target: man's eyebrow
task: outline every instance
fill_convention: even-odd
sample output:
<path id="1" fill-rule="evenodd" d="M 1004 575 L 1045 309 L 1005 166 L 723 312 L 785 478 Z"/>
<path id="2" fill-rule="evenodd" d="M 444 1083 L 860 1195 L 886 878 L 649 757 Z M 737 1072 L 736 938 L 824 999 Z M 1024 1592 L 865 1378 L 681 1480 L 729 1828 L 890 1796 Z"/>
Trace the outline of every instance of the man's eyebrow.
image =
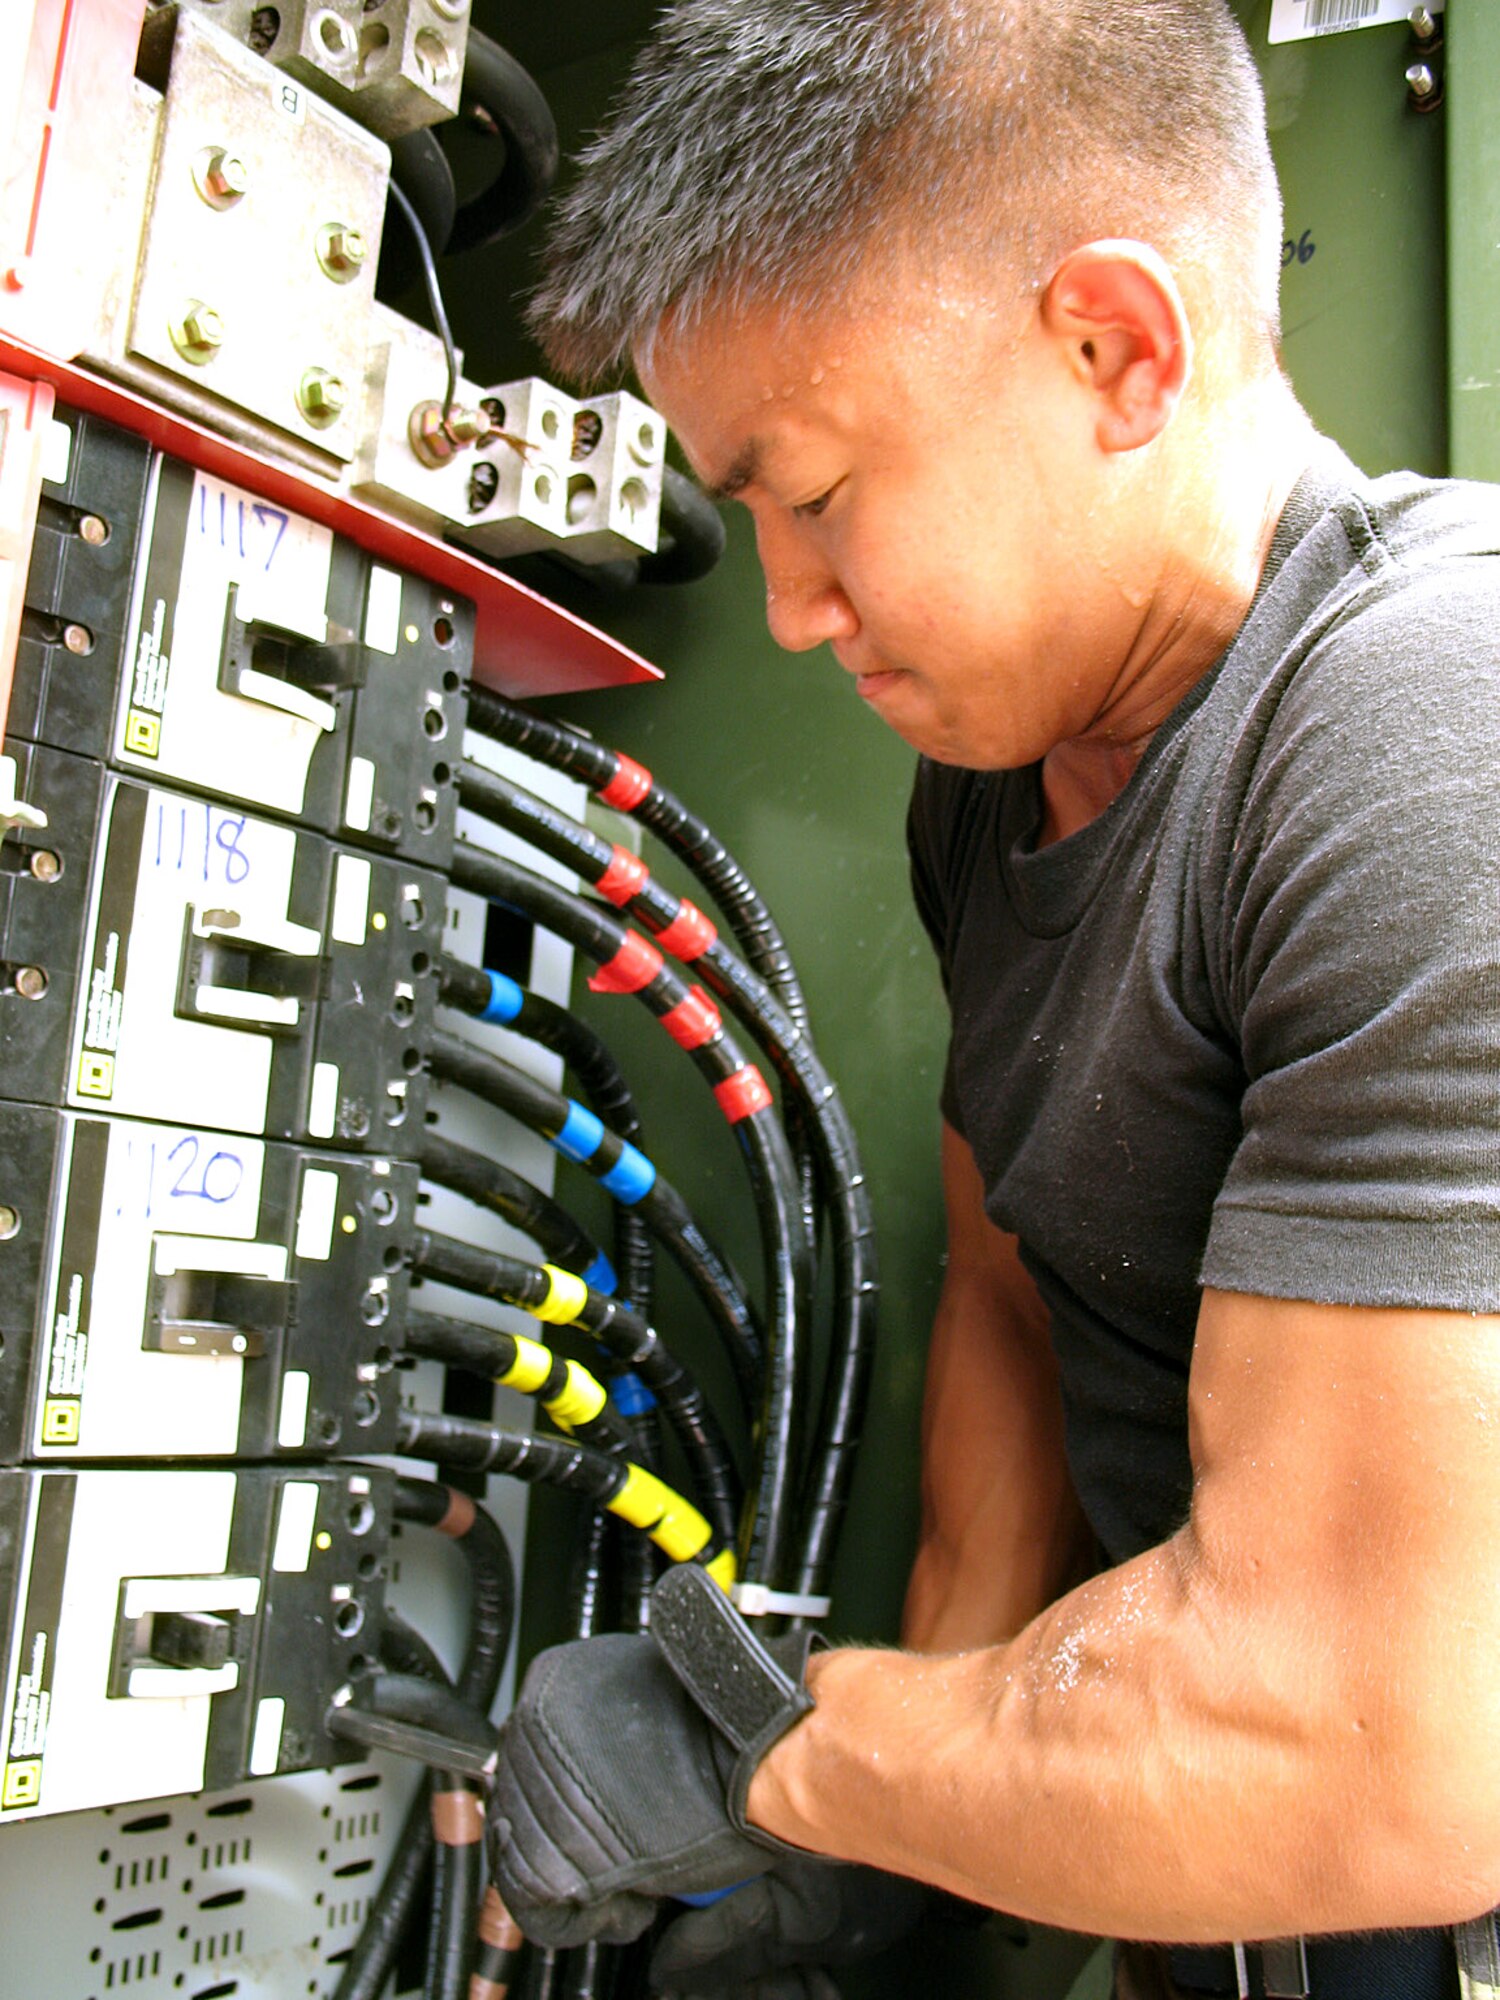
<path id="1" fill-rule="evenodd" d="M 733 499 L 759 476 L 765 448 L 759 439 L 751 439 L 740 450 L 721 480 L 704 486 L 704 490 L 708 498 L 717 503 Z"/>

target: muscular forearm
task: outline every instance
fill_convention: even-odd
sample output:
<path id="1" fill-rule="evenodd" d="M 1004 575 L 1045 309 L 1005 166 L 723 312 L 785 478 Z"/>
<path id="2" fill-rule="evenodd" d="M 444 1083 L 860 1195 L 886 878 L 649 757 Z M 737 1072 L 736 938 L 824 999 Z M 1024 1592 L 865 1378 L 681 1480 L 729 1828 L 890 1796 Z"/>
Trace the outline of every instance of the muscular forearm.
<path id="1" fill-rule="evenodd" d="M 1030 1918 L 1092 1933 L 1189 1941 L 1451 1921 L 1490 1906 L 1494 1857 L 1466 1852 L 1456 1835 L 1437 1853 L 1419 1808 L 1408 1826 L 1394 1801 L 1406 1781 L 1378 1689 L 1361 1702 L 1339 1660 L 1338 1634 L 1288 1633 L 1198 1574 L 1186 1536 L 1072 1592 L 1009 1645 L 936 1660 L 882 1652 L 834 1652 L 813 1663 L 818 1707 L 768 1758 L 749 1796 L 752 1819 L 788 1841 L 935 1881 L 954 1892 Z"/>
<path id="2" fill-rule="evenodd" d="M 814 1662 L 817 1709 L 773 1750 L 750 1792 L 751 1817 L 789 1841 L 924 1877 L 1019 1914 L 1087 1931 L 1187 1941 L 1452 1922 L 1500 1903 L 1500 1800 L 1492 1748 L 1500 1738 L 1500 1600 L 1488 1583 L 1500 1534 L 1500 1462 L 1492 1436 L 1500 1379 L 1500 1319 L 1408 1310 L 1354 1309 L 1207 1292 L 1194 1359 L 1191 1419 L 1195 1483 L 1191 1521 L 1171 1541 L 1074 1589 L 1007 1644 L 943 1658 L 835 1651 Z"/>

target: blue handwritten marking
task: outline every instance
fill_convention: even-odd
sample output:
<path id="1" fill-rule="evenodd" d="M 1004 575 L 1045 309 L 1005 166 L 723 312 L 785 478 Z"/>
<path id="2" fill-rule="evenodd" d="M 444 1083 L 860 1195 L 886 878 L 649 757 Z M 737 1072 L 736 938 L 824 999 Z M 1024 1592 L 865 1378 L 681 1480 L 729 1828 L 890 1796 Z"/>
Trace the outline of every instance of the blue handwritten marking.
<path id="1" fill-rule="evenodd" d="M 236 549 L 241 561 L 250 561 L 252 554 L 247 538 L 247 517 L 260 531 L 266 545 L 262 566 L 264 572 L 269 572 L 283 542 L 291 517 L 287 511 L 253 500 L 248 507 L 243 497 L 236 497 L 232 540 L 227 490 L 216 487 L 218 506 L 217 543 L 225 551 Z M 214 537 L 209 506 L 209 490 L 206 483 L 200 483 L 198 531 L 203 538 L 212 541 Z"/>
<path id="2" fill-rule="evenodd" d="M 203 885 L 208 886 L 219 873 L 226 884 L 236 887 L 244 883 L 251 871 L 252 855 L 241 845 L 248 823 L 245 815 L 219 811 L 205 803 L 200 805 L 183 802 L 177 806 L 178 838 L 175 865 L 164 853 L 164 824 L 168 810 L 166 802 L 158 800 L 154 867 L 180 873 L 200 872 Z M 196 872 L 187 862 L 189 817 L 202 812 L 202 858 Z"/>

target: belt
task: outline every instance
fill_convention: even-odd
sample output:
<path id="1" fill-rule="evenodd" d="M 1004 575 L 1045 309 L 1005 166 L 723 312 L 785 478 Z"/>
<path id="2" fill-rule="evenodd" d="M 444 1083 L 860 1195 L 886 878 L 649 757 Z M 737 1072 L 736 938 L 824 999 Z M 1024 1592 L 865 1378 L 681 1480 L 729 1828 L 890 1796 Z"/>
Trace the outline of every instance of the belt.
<path id="1" fill-rule="evenodd" d="M 1277 1941 L 1237 1946 L 1168 1948 L 1164 1954 L 1169 1977 L 1187 2000 L 1211 1995 L 1216 2000 L 1460 2000 L 1461 1990 L 1454 1932 L 1445 1928 Z"/>

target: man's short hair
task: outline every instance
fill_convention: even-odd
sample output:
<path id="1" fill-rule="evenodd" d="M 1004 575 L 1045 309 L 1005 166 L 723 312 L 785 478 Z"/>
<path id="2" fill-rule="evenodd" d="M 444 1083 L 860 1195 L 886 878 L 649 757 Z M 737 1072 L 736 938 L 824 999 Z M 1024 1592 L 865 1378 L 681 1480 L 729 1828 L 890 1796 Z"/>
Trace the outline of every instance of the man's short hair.
<path id="1" fill-rule="evenodd" d="M 555 369 L 592 380 L 649 345 L 669 312 L 676 330 L 689 330 L 706 309 L 827 306 L 900 253 L 989 261 L 1002 288 L 1035 289 L 1070 246 L 1122 236 L 1153 242 L 1257 353 L 1274 352 L 1281 216 L 1256 67 L 1224 0 L 676 0 L 638 57 L 605 131 L 587 149 L 556 221 L 529 319 Z"/>

